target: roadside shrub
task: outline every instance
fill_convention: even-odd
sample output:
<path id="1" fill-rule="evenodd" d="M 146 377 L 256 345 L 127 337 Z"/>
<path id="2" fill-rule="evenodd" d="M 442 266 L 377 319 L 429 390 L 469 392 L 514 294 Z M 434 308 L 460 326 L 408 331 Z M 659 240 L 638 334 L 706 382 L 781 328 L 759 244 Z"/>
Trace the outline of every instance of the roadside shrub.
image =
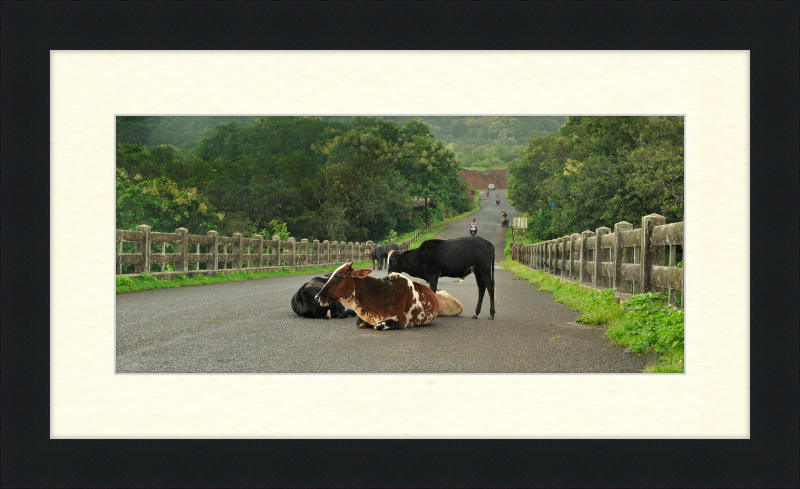
<path id="1" fill-rule="evenodd" d="M 628 348 L 632 351 L 640 353 L 652 351 L 667 355 L 675 350 L 683 351 L 684 345 L 684 311 L 671 308 L 667 304 L 667 299 L 665 293 L 647 293 L 633 296 L 623 304 L 625 315 L 620 323 L 607 330 L 608 337 L 621 343 L 628 344 Z"/>
<path id="2" fill-rule="evenodd" d="M 116 276 L 116 287 L 132 287 L 133 285 L 133 281 L 130 277 L 122 276 Z"/>

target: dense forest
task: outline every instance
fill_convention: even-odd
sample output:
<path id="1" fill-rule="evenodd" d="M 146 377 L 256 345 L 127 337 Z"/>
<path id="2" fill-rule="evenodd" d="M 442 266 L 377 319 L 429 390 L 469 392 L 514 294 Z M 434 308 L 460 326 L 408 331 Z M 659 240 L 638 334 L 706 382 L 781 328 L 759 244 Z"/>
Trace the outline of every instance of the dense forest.
<path id="1" fill-rule="evenodd" d="M 535 241 L 547 240 L 604 226 L 611 227 L 617 222 L 628 221 L 638 228 L 643 216 L 653 213 L 664 215 L 668 222 L 683 221 L 684 167 L 684 117 L 570 117 L 555 135 L 531 138 L 520 157 L 509 165 L 509 198 L 520 211 L 529 214 L 528 235 Z"/>
<path id="2" fill-rule="evenodd" d="M 201 127 L 204 121 L 188 120 L 178 125 L 166 118 L 120 117 L 117 121 L 117 228 L 131 229 L 140 224 L 149 224 L 155 231 L 170 232 L 181 226 L 198 235 L 214 228 L 224 235 L 240 232 L 247 236 L 258 233 L 268 237 L 278 234 L 300 238 L 357 241 L 384 240 L 394 232 L 401 233 L 421 228 L 425 215 L 411 210 L 414 197 L 432 197 L 436 207 L 429 209 L 430 220 L 441 219 L 445 213 L 462 213 L 472 206 L 465 184 L 458 178 L 459 166 L 454 152 L 432 136 L 429 125 L 413 119 L 401 125 L 369 117 L 355 117 L 348 124 L 316 117 L 260 117 L 250 121 L 233 119 L 205 121 L 217 124 L 211 129 Z M 186 139 L 180 147 L 173 144 L 149 145 L 170 134 Z M 199 130 L 202 135 L 198 141 L 190 140 Z"/>

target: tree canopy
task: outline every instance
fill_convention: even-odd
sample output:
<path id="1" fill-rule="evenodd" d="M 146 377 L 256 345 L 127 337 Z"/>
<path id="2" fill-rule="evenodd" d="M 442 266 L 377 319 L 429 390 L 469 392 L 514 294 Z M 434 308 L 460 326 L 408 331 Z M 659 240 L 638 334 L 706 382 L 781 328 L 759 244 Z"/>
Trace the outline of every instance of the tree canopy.
<path id="1" fill-rule="evenodd" d="M 529 214 L 529 233 L 536 238 L 545 240 L 628 221 L 635 225 L 645 215 L 656 213 L 666 216 L 668 222 L 683 221 L 683 171 L 684 121 L 682 117 L 570 117 L 556 134 L 531 139 L 519 158 L 509 165 L 509 197 L 518 209 Z"/>
<path id="2" fill-rule="evenodd" d="M 288 234 L 301 238 L 356 241 L 383 240 L 393 232 L 406 232 L 421 227 L 423 218 L 411 212 L 412 198 L 428 196 L 443 204 L 433 212 L 464 212 L 470 205 L 465 186 L 458 178 L 459 167 L 454 153 L 433 137 L 427 124 L 413 120 L 399 126 L 393 122 L 366 117 L 354 118 L 349 124 L 317 117 L 261 117 L 244 126 L 237 120 L 224 121 L 205 131 L 197 142 L 179 147 L 169 144 L 150 145 L 118 141 L 116 167 L 126 175 L 136 175 L 142 182 L 169 181 L 178 188 L 192 189 L 193 194 L 205 200 L 205 209 L 214 209 L 221 219 L 214 223 L 222 235 L 267 233 L 285 223 Z M 199 223 L 209 224 L 188 210 L 181 211 L 185 219 L 176 219 L 177 215 L 133 223 L 142 215 L 131 211 L 132 200 L 118 193 L 117 226 L 123 228 L 151 222 L 154 230 L 171 231 L 182 225 L 192 232 L 200 232 Z M 161 126 L 144 117 L 141 121 L 128 117 L 118 119 L 118 127 Z"/>

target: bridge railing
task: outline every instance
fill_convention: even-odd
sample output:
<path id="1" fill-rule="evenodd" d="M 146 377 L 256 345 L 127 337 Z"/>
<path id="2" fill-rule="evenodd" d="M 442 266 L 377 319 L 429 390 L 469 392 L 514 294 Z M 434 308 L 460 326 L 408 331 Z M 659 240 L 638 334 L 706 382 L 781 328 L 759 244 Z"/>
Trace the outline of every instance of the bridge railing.
<path id="1" fill-rule="evenodd" d="M 264 271 L 285 268 L 297 269 L 370 260 L 370 253 L 375 244 L 372 240 L 362 243 L 312 240 L 303 239 L 298 243 L 293 237 L 282 241 L 278 235 L 267 241 L 260 234 L 252 238 L 245 238 L 239 233 L 234 233 L 232 237 L 221 237 L 213 230 L 204 235 L 191 235 L 186 228 L 177 228 L 174 233 L 152 232 L 150 226 L 140 224 L 135 231 L 116 230 L 116 274 L 135 277 L 144 272 L 160 277 L 171 278 L 181 273 L 188 276 L 245 271 Z M 133 266 L 133 273 L 123 273 L 123 266 Z"/>
<path id="2" fill-rule="evenodd" d="M 426 233 L 430 228 L 429 224 L 422 229 L 413 235 L 409 240 L 402 243 L 401 249 L 408 250 L 410 246 L 420 239 L 420 237 Z"/>
<path id="3" fill-rule="evenodd" d="M 642 218 L 642 228 L 633 229 L 633 225 L 627 222 L 615 223 L 613 232 L 607 227 L 533 244 L 520 246 L 513 244 L 511 248 L 512 258 L 532 268 L 597 288 L 615 288 L 618 293 L 627 294 L 668 291 L 668 300 L 671 305 L 676 306 L 676 292 L 681 291 L 680 307 L 685 307 L 684 268 L 676 266 L 678 247 L 683 254 L 684 236 L 684 222 L 667 224 L 663 216 L 652 214 Z"/>

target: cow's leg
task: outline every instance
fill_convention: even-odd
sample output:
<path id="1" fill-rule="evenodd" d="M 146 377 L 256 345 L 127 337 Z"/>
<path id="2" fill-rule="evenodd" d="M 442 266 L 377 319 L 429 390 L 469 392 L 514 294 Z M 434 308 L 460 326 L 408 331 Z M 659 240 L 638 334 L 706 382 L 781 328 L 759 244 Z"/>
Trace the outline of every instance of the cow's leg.
<path id="1" fill-rule="evenodd" d="M 438 278 L 438 273 L 429 277 L 429 287 L 435 294 L 437 290 Z"/>
<path id="2" fill-rule="evenodd" d="M 484 294 L 486 287 L 486 285 L 482 276 L 480 273 L 475 273 L 476 282 L 478 286 L 479 294 L 475 315 L 473 315 L 472 319 L 477 319 L 481 309 Z"/>
<path id="3" fill-rule="evenodd" d="M 364 328 L 373 326 L 373 325 L 365 321 L 360 317 L 358 317 L 356 323 L 357 327 L 360 328 Z"/>
<path id="4" fill-rule="evenodd" d="M 494 319 L 495 313 L 495 287 L 494 282 L 490 274 L 487 274 L 482 277 L 483 282 L 488 291 L 490 302 L 490 315 L 488 319 Z M 476 274 L 476 278 L 477 276 L 480 274 Z M 481 292 L 481 296 L 483 295 Z"/>
<path id="5" fill-rule="evenodd" d="M 388 319 L 378 323 L 375 327 L 376 330 L 399 329 L 405 328 L 405 325 L 396 319 Z"/>

